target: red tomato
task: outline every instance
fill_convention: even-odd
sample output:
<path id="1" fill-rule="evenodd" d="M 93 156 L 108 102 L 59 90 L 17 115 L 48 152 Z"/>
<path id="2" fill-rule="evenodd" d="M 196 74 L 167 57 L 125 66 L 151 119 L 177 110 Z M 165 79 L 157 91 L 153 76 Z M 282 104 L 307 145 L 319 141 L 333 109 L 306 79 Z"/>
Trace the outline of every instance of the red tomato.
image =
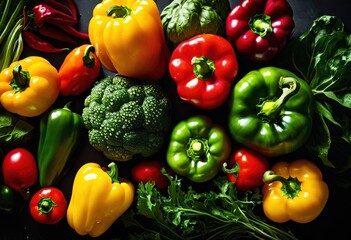
<path id="1" fill-rule="evenodd" d="M 35 184 L 37 180 L 38 176 L 38 172 L 36 163 L 36 159 L 34 157 L 31 152 L 23 148 L 16 148 L 11 151 L 7 153 L 4 159 L 2 166 L 2 171 L 5 184 L 10 187 L 16 191 L 20 192 L 24 198 L 29 198 L 28 188 Z"/>
<path id="2" fill-rule="evenodd" d="M 262 179 L 263 175 L 269 168 L 268 162 L 265 157 L 254 151 L 247 149 L 240 149 L 233 153 L 230 159 L 228 164 L 230 168 L 226 168 L 227 164 L 228 163 L 224 163 L 223 171 L 227 173 L 227 177 L 229 181 L 234 182 L 238 190 L 243 191 L 247 191 L 260 186 L 264 184 Z"/>
<path id="3" fill-rule="evenodd" d="M 161 169 L 165 166 L 159 161 L 154 160 L 150 160 L 148 161 L 144 161 L 137 164 L 132 168 L 132 175 L 135 181 L 138 182 L 146 183 L 149 181 L 154 184 L 155 184 L 156 189 L 160 190 L 161 189 L 166 188 L 169 184 L 169 179 L 161 173 Z"/>
<path id="4" fill-rule="evenodd" d="M 40 223 L 45 224 L 54 224 L 58 222 L 63 219 L 66 213 L 67 207 L 67 203 L 64 194 L 58 188 L 50 187 L 46 187 L 48 188 L 43 188 L 34 194 L 30 202 L 30 212 L 33 219 Z"/>

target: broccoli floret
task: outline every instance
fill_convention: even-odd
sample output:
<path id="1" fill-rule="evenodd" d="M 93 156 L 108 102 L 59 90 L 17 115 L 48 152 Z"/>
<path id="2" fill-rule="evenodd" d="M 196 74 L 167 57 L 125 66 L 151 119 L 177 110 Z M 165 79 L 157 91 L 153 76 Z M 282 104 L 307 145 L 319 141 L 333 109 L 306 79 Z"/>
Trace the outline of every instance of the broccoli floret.
<path id="1" fill-rule="evenodd" d="M 95 149 L 102 152 L 107 158 L 117 161 L 127 161 L 132 159 L 134 155 L 139 154 L 145 157 L 155 154 L 162 146 L 164 142 L 166 133 L 169 129 L 171 120 L 171 103 L 168 97 L 161 87 L 154 82 L 144 82 L 118 75 L 114 76 L 109 76 L 95 83 L 90 94 L 86 97 L 82 114 L 83 120 L 85 125 L 88 130 L 89 142 Z"/>

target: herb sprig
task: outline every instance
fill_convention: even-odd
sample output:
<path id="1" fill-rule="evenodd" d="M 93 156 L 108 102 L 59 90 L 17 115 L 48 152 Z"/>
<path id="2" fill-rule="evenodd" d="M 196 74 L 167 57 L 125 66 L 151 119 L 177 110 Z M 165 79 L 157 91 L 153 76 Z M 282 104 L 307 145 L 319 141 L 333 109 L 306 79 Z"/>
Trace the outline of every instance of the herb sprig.
<path id="1" fill-rule="evenodd" d="M 205 239 L 209 240 L 214 239 L 292 239 L 298 239 L 287 229 L 281 229 L 260 218 L 259 215 L 254 212 L 255 208 L 261 204 L 262 198 L 259 191 L 248 191 L 239 199 L 239 193 L 234 184 L 221 176 L 216 178 L 213 182 L 214 186 L 207 186 L 214 189 L 205 192 L 196 190 L 191 186 L 188 186 L 187 190 L 183 190 L 182 179 L 163 172 L 170 180 L 170 184 L 167 190 L 167 194 L 161 192 L 155 188 L 153 184 L 149 183 L 144 184 L 140 183 L 137 190 L 137 212 L 130 211 L 121 218 L 127 228 L 133 228 L 134 235 L 128 239 Z"/>

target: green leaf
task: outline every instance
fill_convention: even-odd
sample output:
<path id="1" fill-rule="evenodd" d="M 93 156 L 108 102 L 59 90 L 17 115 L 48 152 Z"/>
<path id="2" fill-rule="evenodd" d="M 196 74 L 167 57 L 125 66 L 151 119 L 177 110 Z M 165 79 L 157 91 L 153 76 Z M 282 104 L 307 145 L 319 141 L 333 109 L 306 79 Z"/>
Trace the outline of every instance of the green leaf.
<path id="1" fill-rule="evenodd" d="M 310 137 L 306 145 L 305 146 L 309 151 L 322 160 L 322 163 L 326 166 L 334 168 L 335 167 L 328 157 L 330 148 L 331 148 L 331 138 L 330 134 L 329 129 L 322 114 L 316 114 L 315 118 L 314 119 L 314 123 Z"/>
<path id="2" fill-rule="evenodd" d="M 351 129 L 350 125 L 351 117 L 351 83 L 350 79 L 351 73 L 351 38 L 349 34 L 344 31 L 344 25 L 342 21 L 335 16 L 324 15 L 314 20 L 311 28 L 299 37 L 291 41 L 286 48 L 283 55 L 287 68 L 294 72 L 305 80 L 311 86 L 316 102 L 316 119 L 310 139 L 307 144 L 306 148 L 314 155 L 320 158 L 325 165 L 331 167 L 335 167 L 335 162 L 329 159 L 329 154 L 332 147 L 336 147 L 342 140 L 351 145 Z"/>
<path id="3" fill-rule="evenodd" d="M 32 125 L 21 119 L 7 112 L 3 113 L 0 113 L 0 146 L 2 147 L 6 147 L 10 145 L 15 145 L 26 142 L 27 141 L 32 137 L 34 128 Z"/>

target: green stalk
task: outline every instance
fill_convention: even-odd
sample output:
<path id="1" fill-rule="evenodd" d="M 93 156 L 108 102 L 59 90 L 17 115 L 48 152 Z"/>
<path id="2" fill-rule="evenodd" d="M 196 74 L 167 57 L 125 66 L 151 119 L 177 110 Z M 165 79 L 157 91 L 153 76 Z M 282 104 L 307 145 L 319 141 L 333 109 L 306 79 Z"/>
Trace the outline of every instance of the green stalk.
<path id="1" fill-rule="evenodd" d="M 4 20 L 7 20 L 3 23 L 1 23 L 6 25 L 5 26 L 3 29 L 3 25 L 1 25 L 0 45 L 7 36 L 8 34 L 15 25 L 18 17 L 21 16 L 23 9 L 24 3 L 25 2 L 21 0 L 16 6 L 15 10 L 12 12 L 11 9 L 6 9 L 4 10 L 9 12 L 3 12 L 3 16 L 8 14 L 11 12 L 10 18 Z M 9 2 L 14 2 L 12 1 L 6 1 Z M 7 4 L 6 6 L 10 5 L 11 4 Z"/>
<path id="2" fill-rule="evenodd" d="M 7 19 L 8 21 L 8 16 L 10 13 L 12 5 L 11 4 L 15 1 L 7 0 L 3 11 L 2 14 L 0 21 L 0 32 L 2 33 L 4 30 L 8 22 Z M 0 42 L 1 44 L 1 40 Z"/>
<path id="3" fill-rule="evenodd" d="M 0 71 L 1 71 L 9 66 L 13 61 L 17 61 L 19 58 L 23 50 L 22 28 L 23 18 L 19 19 L 10 33 L 6 41 L 2 47 L 2 49 L 0 57 Z"/>

